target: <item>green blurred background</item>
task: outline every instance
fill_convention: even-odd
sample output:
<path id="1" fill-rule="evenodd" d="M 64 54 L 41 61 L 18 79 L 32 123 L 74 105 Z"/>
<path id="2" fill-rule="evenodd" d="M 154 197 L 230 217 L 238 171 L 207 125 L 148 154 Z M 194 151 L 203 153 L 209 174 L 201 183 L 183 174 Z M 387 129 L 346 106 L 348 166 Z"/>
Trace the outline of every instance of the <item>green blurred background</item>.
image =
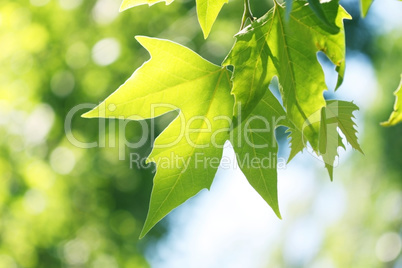
<path id="1" fill-rule="evenodd" d="M 164 263 L 162 254 L 156 245 L 169 246 L 167 239 L 179 240 L 184 237 L 169 237 L 169 221 L 164 220 L 142 240 L 137 240 L 146 215 L 152 184 L 152 165 L 144 169 L 130 168 L 129 153 L 133 151 L 125 146 L 122 135 L 132 142 L 139 140 L 143 134 L 137 122 L 126 124 L 124 133 L 118 133 L 119 121 L 109 120 L 105 122 L 80 118 L 80 114 L 91 108 L 80 104 L 97 104 L 110 94 L 132 74 L 150 56 L 134 39 L 134 35 L 144 35 L 174 40 L 191 48 L 212 62 L 220 64 L 234 42 L 233 36 L 239 28 L 243 5 L 241 0 L 234 0 L 225 6 L 208 40 L 204 40 L 197 21 L 194 0 L 177 0 L 169 6 L 158 4 L 152 7 L 142 6 L 118 14 L 120 0 L 2 0 L 0 4 L 0 267 L 10 268 L 19 267 L 148 267 L 153 263 L 155 267 L 237 267 L 218 259 L 213 266 Z M 357 55 L 375 71 L 368 81 L 375 81 L 374 90 L 351 95 L 358 104 L 361 96 L 364 108 L 358 116 L 360 137 L 365 156 L 350 154 L 337 170 L 336 179 L 348 197 L 344 213 L 320 233 L 320 242 L 310 259 L 291 262 L 283 253 L 286 249 L 285 241 L 279 242 L 262 256 L 268 257 L 256 267 L 310 267 L 319 260 L 332 260 L 316 267 L 402 267 L 402 260 L 400 256 L 402 224 L 402 124 L 388 129 L 380 127 L 379 122 L 386 120 L 392 109 L 393 101 L 392 91 L 396 89 L 402 68 L 402 31 L 399 22 L 380 21 L 373 10 L 365 21 L 359 17 L 358 2 L 344 0 L 344 4 L 355 20 L 346 22 L 348 55 Z M 319 201 L 313 198 L 308 206 L 288 211 L 278 232 L 291 233 L 293 219 L 308 215 L 308 207 Z M 272 1 L 251 0 L 255 15 L 260 16 L 268 10 Z M 72 138 L 85 143 L 97 142 L 93 148 L 79 148 L 71 143 Z M 315 172 L 313 184 L 320 185 L 320 180 L 327 180 L 320 170 Z M 70 111 L 76 107 L 75 113 L 70 113 L 72 128 L 66 132 L 64 127 Z M 169 121 L 169 116 L 157 119 L 158 131 Z M 139 152 L 144 157 L 150 152 L 149 139 Z M 177 252 L 170 254 L 172 258 L 185 258 Z M 364 103 L 364 94 L 371 94 L 373 98 Z M 340 91 L 353 91 L 353 88 L 341 88 Z M 224 255 L 236 254 L 225 251 Z"/>

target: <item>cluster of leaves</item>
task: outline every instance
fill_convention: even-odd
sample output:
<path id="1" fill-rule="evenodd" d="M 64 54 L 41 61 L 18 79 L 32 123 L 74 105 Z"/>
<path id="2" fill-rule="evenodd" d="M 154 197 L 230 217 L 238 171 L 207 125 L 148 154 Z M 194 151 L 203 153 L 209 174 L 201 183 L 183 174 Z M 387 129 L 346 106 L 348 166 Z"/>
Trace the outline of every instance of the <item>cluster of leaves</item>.
<path id="1" fill-rule="evenodd" d="M 229 139 L 234 148 L 238 162 L 242 162 L 246 157 L 262 158 L 276 155 L 277 147 L 274 131 L 261 134 L 259 130 L 267 127 L 261 120 L 246 120 L 253 117 L 269 119 L 278 118 L 271 127 L 271 131 L 280 126 L 287 126 L 291 145 L 290 160 L 308 146 L 322 159 L 332 181 L 334 163 L 339 147 L 345 147 L 338 130 L 342 131 L 348 143 L 355 149 L 362 152 L 357 140 L 352 113 L 359 108 L 351 102 L 335 100 L 325 100 L 323 93 L 327 88 L 323 71 L 316 55 L 320 50 L 332 61 L 338 74 L 336 89 L 342 84 L 345 70 L 345 41 L 343 20 L 352 18 L 336 0 L 324 3 L 310 1 L 293 1 L 290 8 L 275 2 L 273 8 L 256 20 L 251 14 L 248 1 L 246 1 L 243 22 L 249 19 L 250 24 L 238 33 L 233 48 L 220 66 L 214 65 L 189 49 L 171 41 L 140 36 L 135 38 L 150 52 L 151 59 L 142 66 L 114 93 L 98 106 L 83 117 L 123 117 L 135 120 L 160 116 L 177 108 L 183 118 L 204 118 L 200 120 L 194 120 L 191 127 L 200 131 L 187 133 L 193 144 L 184 138 L 168 148 L 163 146 L 180 136 L 181 124 L 180 115 L 156 138 L 154 148 L 148 160 L 157 163 L 149 211 L 141 236 L 145 235 L 151 228 L 171 211 L 204 188 L 210 188 L 218 167 L 208 166 L 197 166 L 195 155 L 202 154 L 204 158 L 221 157 L 224 143 Z M 250 183 L 280 218 L 277 190 L 277 170 L 275 164 L 269 168 L 252 166 L 240 167 Z M 222 7 L 228 1 L 197 0 L 197 15 L 206 39 Z M 182 157 L 184 163 L 168 168 L 158 165 L 161 159 L 172 157 L 171 152 Z M 122 5 L 122 10 L 141 4 L 155 4 L 159 0 L 125 0 Z M 282 104 L 268 88 L 274 76 L 279 80 Z M 151 112 L 150 107 L 156 103 L 170 104 Z M 252 145 L 265 143 L 264 149 Z M 240 131 L 248 127 L 256 131 Z M 246 139 L 251 140 L 253 144 L 247 143 Z M 167 5 L 174 0 L 166 0 Z M 112 103 L 114 109 L 108 109 Z"/>

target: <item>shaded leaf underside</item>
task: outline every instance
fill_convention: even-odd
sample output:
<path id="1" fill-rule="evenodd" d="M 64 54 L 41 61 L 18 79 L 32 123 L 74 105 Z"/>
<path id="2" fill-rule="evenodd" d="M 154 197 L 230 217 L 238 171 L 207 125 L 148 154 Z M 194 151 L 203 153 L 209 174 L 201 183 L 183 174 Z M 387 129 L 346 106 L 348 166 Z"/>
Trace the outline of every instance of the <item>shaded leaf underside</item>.
<path id="1" fill-rule="evenodd" d="M 278 145 L 275 136 L 275 130 L 281 120 L 285 119 L 285 111 L 273 94 L 268 90 L 256 107 L 248 117 L 232 131 L 232 138 L 231 142 L 234 148 L 239 166 L 242 171 L 249 182 L 260 195 L 271 207 L 279 218 L 281 218 L 278 202 L 277 185 L 277 159 Z M 251 165 L 252 160 L 255 164 Z"/>
<path id="2" fill-rule="evenodd" d="M 321 156 L 326 168 L 332 181 L 333 177 L 333 168 L 335 159 L 338 154 L 338 147 L 346 148 L 338 132 L 338 128 L 344 134 L 347 141 L 352 147 L 362 153 L 363 152 L 358 142 L 353 113 L 359 109 L 353 102 L 333 100 L 328 100 L 322 109 L 311 117 L 311 122 L 316 122 L 320 124 L 320 129 L 317 149 L 313 148 L 314 152 L 319 156 Z M 285 120 L 283 125 L 288 127 L 289 136 L 291 144 L 291 152 L 289 157 L 289 161 L 299 152 L 303 150 L 307 146 L 307 142 L 305 138 L 303 129 L 296 128 L 287 120 Z"/>

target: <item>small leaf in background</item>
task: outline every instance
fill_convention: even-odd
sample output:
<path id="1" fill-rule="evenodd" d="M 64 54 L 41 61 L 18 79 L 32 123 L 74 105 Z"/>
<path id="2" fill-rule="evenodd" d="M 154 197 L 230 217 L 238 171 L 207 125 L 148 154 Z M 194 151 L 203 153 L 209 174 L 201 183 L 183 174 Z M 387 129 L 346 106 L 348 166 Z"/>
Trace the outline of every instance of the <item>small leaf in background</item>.
<path id="1" fill-rule="evenodd" d="M 374 0 L 360 0 L 361 12 L 361 16 L 364 17 L 366 16 L 371 5 L 373 1 Z"/>
<path id="2" fill-rule="evenodd" d="M 136 6 L 147 4 L 150 6 L 157 3 L 162 2 L 166 2 L 166 6 L 167 5 L 171 4 L 174 0 L 123 0 L 123 1 L 120 7 L 120 11 L 123 11 Z"/>
<path id="3" fill-rule="evenodd" d="M 388 120 L 389 121 L 383 122 L 380 124 L 383 126 L 392 126 L 402 122 L 402 73 L 401 75 L 401 80 L 399 85 L 397 89 L 394 93 L 395 97 L 396 97 L 394 106 L 394 110 L 391 114 Z"/>
<path id="4" fill-rule="evenodd" d="M 228 3 L 229 0 L 197 0 L 196 2 L 198 19 L 204 35 L 205 40 L 207 38 L 216 19 L 220 11 L 225 3 Z"/>

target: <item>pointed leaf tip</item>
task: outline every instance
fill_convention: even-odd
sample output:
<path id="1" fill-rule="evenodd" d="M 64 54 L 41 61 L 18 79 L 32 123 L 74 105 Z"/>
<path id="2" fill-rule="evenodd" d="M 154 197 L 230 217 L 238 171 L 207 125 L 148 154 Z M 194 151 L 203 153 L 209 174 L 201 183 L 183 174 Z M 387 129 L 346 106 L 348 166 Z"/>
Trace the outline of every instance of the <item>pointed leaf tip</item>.
<path id="1" fill-rule="evenodd" d="M 94 118 L 99 117 L 99 116 L 98 107 L 96 107 L 93 109 L 81 115 L 82 118 Z"/>
<path id="2" fill-rule="evenodd" d="M 236 154 L 236 160 L 241 170 L 250 184 L 272 209 L 278 218 L 282 218 L 279 208 L 277 186 L 277 156 L 278 148 L 274 130 L 261 135 L 257 130 L 266 127 L 265 122 L 274 118 L 278 119 L 285 116 L 285 111 L 279 102 L 275 97 L 270 90 L 267 90 L 261 101 L 257 105 L 247 118 L 244 118 L 243 122 L 233 129 L 230 136 L 233 147 Z M 246 128 L 250 128 L 246 139 L 244 132 Z M 277 127 L 278 121 L 271 125 L 273 130 Z M 254 120 L 256 117 L 268 120 Z M 268 146 L 262 148 L 258 146 L 263 144 Z M 268 166 L 265 160 L 269 160 Z"/>
<path id="3" fill-rule="evenodd" d="M 366 17 L 367 14 L 369 10 L 371 5 L 372 5 L 373 0 L 360 0 L 361 11 L 361 15 L 363 18 Z"/>
<path id="4" fill-rule="evenodd" d="M 159 40 L 163 41 L 163 39 L 160 39 L 146 36 L 140 35 L 136 35 L 135 38 L 141 45 L 142 46 L 147 49 L 146 46 L 151 40 L 152 43 L 152 40 Z"/>
<path id="5" fill-rule="evenodd" d="M 204 36 L 204 39 L 207 39 L 211 31 L 212 27 L 218 16 L 224 4 L 228 3 L 228 0 L 196 0 L 198 20 L 200 25 Z"/>

